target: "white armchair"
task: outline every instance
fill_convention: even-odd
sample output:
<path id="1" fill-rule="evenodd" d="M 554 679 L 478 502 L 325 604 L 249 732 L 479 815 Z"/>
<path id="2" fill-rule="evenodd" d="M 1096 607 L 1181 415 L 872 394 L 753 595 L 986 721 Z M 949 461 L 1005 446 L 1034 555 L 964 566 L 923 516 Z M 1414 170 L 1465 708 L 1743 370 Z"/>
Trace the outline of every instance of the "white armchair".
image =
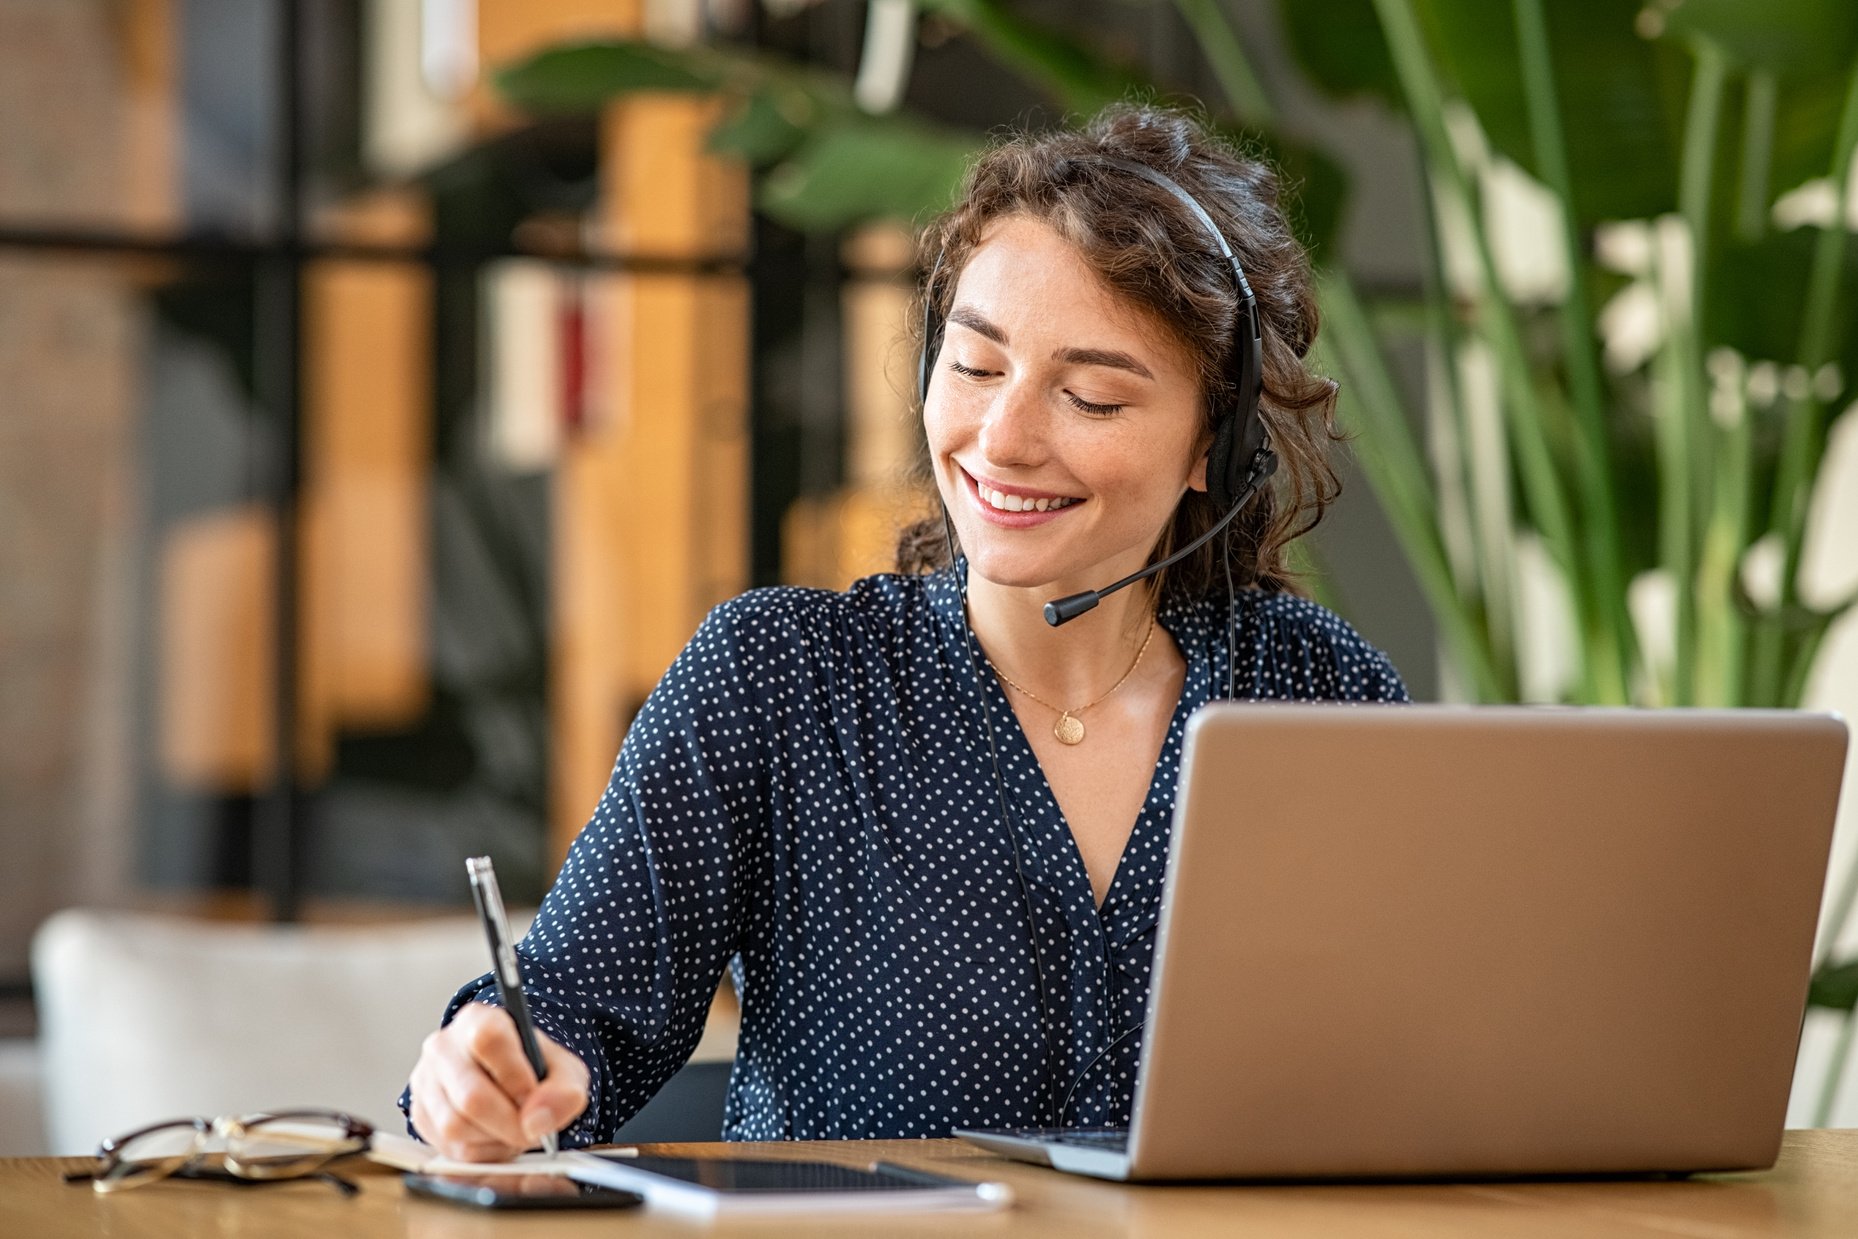
<path id="1" fill-rule="evenodd" d="M 40 1067 L 48 1153 L 87 1155 L 101 1139 L 159 1119 L 309 1105 L 340 1108 L 394 1132 L 403 1130 L 395 1102 L 420 1048 L 456 987 L 486 970 L 487 948 L 480 923 L 472 916 L 368 927 L 247 925 L 71 908 L 49 918 L 34 938 L 32 964 L 38 1006 Z M 733 1001 L 717 1003 L 692 1062 L 625 1131 L 631 1140 L 715 1139 L 737 1037 Z M 523 933 L 533 913 L 512 916 L 512 932 Z"/>
<path id="2" fill-rule="evenodd" d="M 480 926 L 470 917 L 361 928 L 232 925 L 139 914 L 73 909 L 56 913 L 33 940 L 33 962 L 49 1152 L 86 1154 L 108 1135 L 168 1116 L 246 1112 L 289 1105 L 332 1106 L 400 1131 L 395 1101 L 426 1033 L 436 1026 L 446 1000 L 458 985 L 485 970 L 486 947 Z"/>

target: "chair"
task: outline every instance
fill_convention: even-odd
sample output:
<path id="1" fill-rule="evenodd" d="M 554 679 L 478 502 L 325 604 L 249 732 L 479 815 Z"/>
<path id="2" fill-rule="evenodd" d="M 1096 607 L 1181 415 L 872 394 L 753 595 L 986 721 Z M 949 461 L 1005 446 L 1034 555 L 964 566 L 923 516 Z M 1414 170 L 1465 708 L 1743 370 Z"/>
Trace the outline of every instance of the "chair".
<path id="1" fill-rule="evenodd" d="M 41 927 L 32 945 L 49 1146 L 54 1154 L 88 1154 L 104 1136 L 175 1115 L 236 1113 L 292 1105 L 335 1106 L 398 1132 L 402 1124 L 394 1103 L 421 1046 L 457 985 L 485 970 L 486 948 L 479 923 L 467 917 L 357 928 L 237 925 L 140 914 L 75 909 L 58 912 Z M 711 1115 L 680 1106 L 682 1139 L 715 1139 L 720 1129 L 720 1101 Z M 700 1050 L 709 1059 L 733 1057 L 733 1031 L 719 1028 Z"/>
<path id="2" fill-rule="evenodd" d="M 28 1037 L 0 1038 L 0 1158 L 42 1156 L 46 1153 L 39 1053 L 36 1043 Z"/>

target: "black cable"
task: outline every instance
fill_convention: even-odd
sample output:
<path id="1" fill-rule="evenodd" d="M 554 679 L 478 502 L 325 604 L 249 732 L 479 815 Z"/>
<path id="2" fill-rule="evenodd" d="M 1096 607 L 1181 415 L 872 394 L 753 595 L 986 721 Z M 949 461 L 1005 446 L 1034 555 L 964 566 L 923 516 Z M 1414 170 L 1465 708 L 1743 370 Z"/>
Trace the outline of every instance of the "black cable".
<path id="1" fill-rule="evenodd" d="M 1236 627 L 1236 594 L 1232 569 L 1231 540 L 1231 527 L 1228 526 L 1221 544 L 1221 553 L 1224 565 L 1228 604 L 1225 619 L 1228 658 L 1226 700 L 1231 701 L 1236 700 L 1236 655 L 1234 634 Z"/>
<path id="2" fill-rule="evenodd" d="M 1144 1018 L 1129 1026 L 1115 1036 L 1080 1069 L 1058 1110 L 1058 1122 L 1056 1126 L 1064 1127 L 1064 1114 L 1081 1084 L 1095 1066 L 1113 1049 L 1132 1034 L 1142 1029 L 1146 1022 Z"/>

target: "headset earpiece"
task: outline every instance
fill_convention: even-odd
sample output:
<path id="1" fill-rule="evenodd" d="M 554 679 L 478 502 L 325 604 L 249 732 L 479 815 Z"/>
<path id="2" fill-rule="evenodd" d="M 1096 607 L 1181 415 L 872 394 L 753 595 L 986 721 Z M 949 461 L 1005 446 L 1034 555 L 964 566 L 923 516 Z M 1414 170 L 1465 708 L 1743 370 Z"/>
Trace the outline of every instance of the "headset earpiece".
<path id="1" fill-rule="evenodd" d="M 943 264 L 943 255 L 939 253 L 924 285 L 922 335 L 918 369 L 919 412 L 926 407 L 932 367 L 939 350 L 942 328 L 938 305 L 936 284 Z"/>
<path id="2" fill-rule="evenodd" d="M 1259 412 L 1262 377 L 1262 344 L 1254 299 L 1235 260 L 1242 300 L 1232 350 L 1234 405 L 1217 416 L 1213 443 L 1208 455 L 1207 486 L 1209 495 L 1221 510 L 1227 509 L 1241 497 L 1259 469 L 1268 473 L 1275 464 L 1274 454 L 1270 453 L 1268 435 Z M 1268 464 L 1259 453 L 1272 457 Z"/>

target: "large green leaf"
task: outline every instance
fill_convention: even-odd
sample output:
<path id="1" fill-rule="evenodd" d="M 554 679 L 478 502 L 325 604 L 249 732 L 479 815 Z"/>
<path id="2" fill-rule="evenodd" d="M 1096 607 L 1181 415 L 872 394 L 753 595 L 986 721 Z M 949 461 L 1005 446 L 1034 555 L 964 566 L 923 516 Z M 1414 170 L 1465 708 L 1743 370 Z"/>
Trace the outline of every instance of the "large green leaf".
<path id="1" fill-rule="evenodd" d="M 664 48 L 632 40 L 552 48 L 500 72 L 497 83 L 514 104 L 537 111 L 590 111 L 628 93 L 672 90 L 724 95 L 734 103 L 709 136 L 710 150 L 735 156 L 767 171 L 757 191 L 758 205 L 776 219 L 802 230 L 832 230 L 875 217 L 913 219 L 947 204 L 971 154 L 984 143 L 983 137 L 943 129 L 903 114 L 869 115 L 857 107 L 844 78 L 765 55 L 719 48 Z"/>
<path id="2" fill-rule="evenodd" d="M 1839 118 L 1850 83 L 1850 64 L 1844 73 L 1781 84 L 1775 125 L 1773 159 L 1768 196 L 1771 200 L 1809 180 L 1827 176 L 1834 164 L 1834 145 Z"/>
<path id="3" fill-rule="evenodd" d="M 940 15 L 973 34 L 994 58 L 1052 94 L 1068 110 L 1086 115 L 1150 86 L 1150 81 L 1137 71 L 1106 56 L 1090 44 L 1062 30 L 1022 18 L 999 0 L 916 0 L 920 8 Z"/>
<path id="4" fill-rule="evenodd" d="M 577 112 L 593 110 L 619 95 L 643 91 L 678 91 L 706 93 L 721 89 L 728 77 L 725 60 L 704 48 L 668 48 L 637 41 L 613 41 L 552 47 L 496 72 L 494 80 L 501 95 L 513 105 L 529 113 Z"/>
<path id="5" fill-rule="evenodd" d="M 800 230 L 836 230 L 866 219 L 885 217 L 914 221 L 949 204 L 969 161 L 982 144 L 980 136 L 972 138 L 893 117 L 851 117 L 812 130 L 794 153 L 765 176 L 758 194 L 758 206 L 774 218 Z"/>
<path id="6" fill-rule="evenodd" d="M 1281 0 L 1278 13 L 1291 50 L 1306 73 L 1323 91 L 1340 100 L 1366 94 L 1397 105 L 1400 97 L 1399 84 L 1371 0 L 1324 0 L 1320 5 L 1303 0 Z"/>
<path id="7" fill-rule="evenodd" d="M 1808 996 L 1808 1005 L 1849 1012 L 1858 1007 L 1858 960 L 1836 964 L 1830 963 L 1822 964 L 1813 975 Z"/>
<path id="8" fill-rule="evenodd" d="M 809 126 L 818 123 L 821 112 L 802 94 L 795 102 L 795 106 L 783 108 L 780 99 L 783 92 L 775 89 L 758 91 L 740 102 L 712 131 L 708 140 L 708 148 L 715 153 L 736 156 L 757 167 L 775 163 L 798 147 L 805 139 Z"/>
<path id="9" fill-rule="evenodd" d="M 1829 75 L 1843 78 L 1858 55 L 1858 5 L 1845 0 L 1680 0 L 1662 16 L 1667 33 L 1678 37 L 1707 39 L 1717 45 L 1735 66 L 1743 70 L 1764 70 L 1783 80 Z"/>
<path id="10" fill-rule="evenodd" d="M 1554 72 L 1568 146 L 1577 220 L 1583 224 L 1609 219 L 1649 217 L 1676 209 L 1676 157 L 1689 59 L 1680 51 L 1645 39 L 1634 30 L 1637 0 L 1558 0 L 1546 6 Z M 1528 123 L 1512 5 L 1502 0 L 1414 0 L 1436 63 L 1447 85 L 1473 109 L 1493 146 L 1525 169 L 1540 174 Z M 1368 93 L 1400 108 L 1403 101 L 1371 0 L 1327 0 L 1319 5 L 1283 0 L 1279 7 L 1293 50 L 1302 65 L 1323 88 L 1340 98 Z"/>
<path id="11" fill-rule="evenodd" d="M 1609 219 L 1650 217 L 1676 209 L 1677 161 L 1689 57 L 1667 46 L 1645 40 L 1633 28 L 1639 0 L 1556 0 L 1544 6 L 1556 86 L 1567 144 L 1576 219 L 1583 224 Z M 1494 0 L 1420 0 L 1418 7 L 1443 72 L 1472 107 L 1492 145 L 1522 167 L 1541 175 L 1528 122 L 1512 5 Z"/>

